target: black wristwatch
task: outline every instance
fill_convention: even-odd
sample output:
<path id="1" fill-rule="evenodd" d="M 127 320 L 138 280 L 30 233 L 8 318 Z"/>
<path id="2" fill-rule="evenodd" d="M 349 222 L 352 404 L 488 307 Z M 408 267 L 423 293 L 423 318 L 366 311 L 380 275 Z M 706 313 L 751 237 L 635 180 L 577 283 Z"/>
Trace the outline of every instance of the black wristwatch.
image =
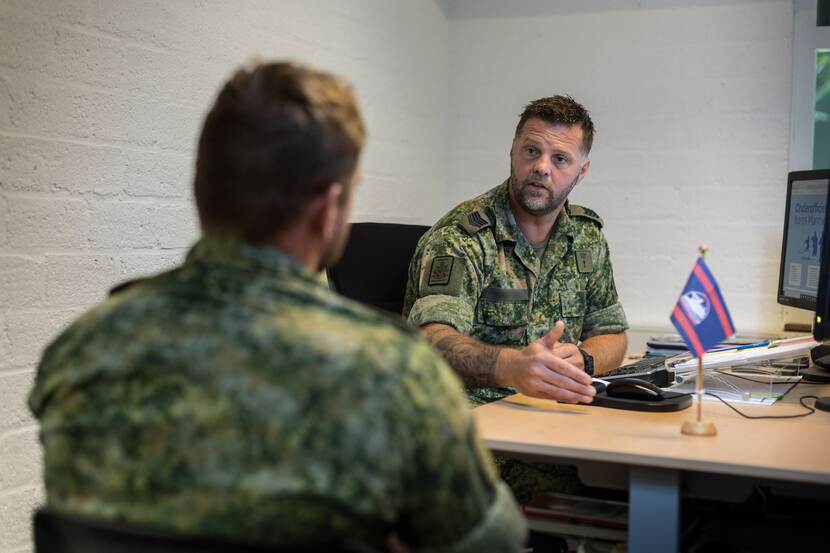
<path id="1" fill-rule="evenodd" d="M 593 376 L 594 372 L 594 361 L 593 356 L 589 354 L 585 349 L 579 348 L 579 350 L 583 358 L 584 364 L 584 370 L 589 376 Z"/>

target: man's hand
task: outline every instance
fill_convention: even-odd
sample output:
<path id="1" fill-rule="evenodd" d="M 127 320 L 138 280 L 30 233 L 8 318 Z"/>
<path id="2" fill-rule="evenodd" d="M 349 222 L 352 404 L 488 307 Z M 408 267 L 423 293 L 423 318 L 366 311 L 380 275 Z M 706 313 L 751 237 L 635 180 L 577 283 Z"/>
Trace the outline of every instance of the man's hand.
<path id="1" fill-rule="evenodd" d="M 578 347 L 574 344 L 566 342 L 557 342 L 554 345 L 552 349 L 555 355 L 567 362 L 584 371 L 584 358 Z"/>
<path id="2" fill-rule="evenodd" d="M 591 385 L 592 378 L 582 370 L 583 360 L 578 348 L 572 344 L 559 343 L 559 340 L 564 330 L 564 322 L 558 321 L 548 334 L 521 350 L 502 349 L 497 359 L 494 377 L 504 385 L 513 387 L 525 395 L 571 403 L 591 403 L 596 392 Z"/>
<path id="3" fill-rule="evenodd" d="M 432 323 L 422 326 L 422 332 L 456 372 L 468 388 L 487 387 L 512 387 L 529 396 L 572 403 L 590 403 L 596 392 L 591 385 L 591 378 L 582 369 L 583 359 L 575 345 L 558 342 L 564 330 L 564 322 L 558 321 L 548 334 L 521 350 L 485 344 L 471 337 L 462 334 L 452 327 L 438 323 Z"/>

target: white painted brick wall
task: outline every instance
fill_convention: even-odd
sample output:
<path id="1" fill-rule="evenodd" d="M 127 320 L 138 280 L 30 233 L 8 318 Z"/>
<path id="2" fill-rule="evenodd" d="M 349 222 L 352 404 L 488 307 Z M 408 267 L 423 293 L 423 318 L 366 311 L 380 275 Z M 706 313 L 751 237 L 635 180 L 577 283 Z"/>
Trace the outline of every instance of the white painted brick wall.
<path id="1" fill-rule="evenodd" d="M 25 405 L 39 355 L 47 341 L 116 282 L 175 265 L 198 234 L 191 192 L 193 151 L 202 115 L 232 68 L 253 57 L 299 59 L 347 76 L 354 82 L 371 132 L 352 219 L 430 223 L 452 205 L 501 181 L 506 176 L 509 144 L 517 115 L 527 100 L 555 92 L 570 92 L 592 109 L 598 128 L 591 174 L 574 199 L 598 210 L 606 220 L 621 294 L 633 324 L 663 326 L 701 240 L 713 245 L 710 263 L 719 276 L 740 330 L 778 330 L 782 314 L 774 303 L 789 119 L 792 7 L 789 1 L 591 0 L 503 2 L 499 0 L 304 0 L 256 1 L 0 0 L 0 551 L 30 551 L 30 509 L 43 501 L 36 427 Z M 722 201 L 708 207 L 706 197 Z"/>
<path id="2" fill-rule="evenodd" d="M 0 0 L 0 551 L 30 551 L 30 510 L 42 501 L 41 464 L 36 425 L 25 404 L 42 349 L 54 335 L 86 308 L 103 298 L 112 284 L 174 266 L 199 234 L 191 192 L 193 152 L 202 118 L 220 86 L 236 67 L 252 59 L 293 58 L 347 76 L 355 86 L 371 134 L 363 162 L 363 182 L 358 191 L 353 219 L 428 223 L 443 209 L 432 200 L 441 194 L 446 181 L 447 101 L 448 94 L 447 21 L 435 1 L 381 0 L 286 0 L 267 2 L 81 0 L 70 2 L 43 0 Z"/>
<path id="3" fill-rule="evenodd" d="M 739 332 L 780 332 L 784 316 L 799 318 L 777 306 L 775 298 L 785 196 L 790 117 L 792 2 L 786 1 L 585 1 L 502 3 L 491 0 L 457 0 L 450 3 L 450 138 L 449 181 L 455 186 L 445 201 L 446 207 L 502 181 L 508 170 L 507 152 L 518 115 L 528 100 L 556 93 L 570 93 L 590 109 L 597 128 L 590 173 L 572 199 L 597 210 L 605 220 L 620 293 L 632 326 L 669 329 L 668 316 L 703 241 L 712 246 L 708 261 L 718 277 Z"/>

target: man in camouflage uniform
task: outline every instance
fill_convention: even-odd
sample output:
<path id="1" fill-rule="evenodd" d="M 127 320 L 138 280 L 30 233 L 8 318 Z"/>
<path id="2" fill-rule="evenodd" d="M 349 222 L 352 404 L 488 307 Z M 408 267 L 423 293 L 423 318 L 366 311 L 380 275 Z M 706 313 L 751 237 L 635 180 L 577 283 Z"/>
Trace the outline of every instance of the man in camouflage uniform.
<path id="1" fill-rule="evenodd" d="M 627 322 L 615 288 L 607 242 L 602 233 L 602 219 L 592 210 L 567 203 L 568 194 L 584 177 L 591 163 L 588 158 L 595 130 L 587 110 L 568 96 L 556 96 L 529 102 L 520 118 L 510 150 L 511 174 L 505 182 L 482 195 L 460 205 L 439 220 L 420 240 L 410 267 L 403 315 L 423 332 L 462 378 L 474 403 L 487 403 L 518 391 L 528 395 L 568 402 L 592 402 L 591 374 L 600 375 L 618 366 L 625 352 Z M 528 499 L 526 491 L 513 486 L 520 500 Z M 503 471 L 509 484 L 516 481 Z"/>
<path id="2" fill-rule="evenodd" d="M 288 546 L 335 547 L 352 544 L 384 549 L 391 543 L 420 550 L 517 551 L 526 532 L 520 512 L 481 444 L 458 379 L 419 334 L 373 310 L 331 293 L 313 274 L 338 258 L 348 233 L 348 214 L 364 137 L 363 124 L 349 86 L 340 79 L 294 64 L 267 64 L 238 72 L 223 88 L 205 122 L 199 146 L 195 190 L 203 234 L 181 267 L 127 287 L 84 315 L 50 345 L 42 360 L 29 406 L 41 422 L 48 506 L 62 512 L 224 539 Z"/>

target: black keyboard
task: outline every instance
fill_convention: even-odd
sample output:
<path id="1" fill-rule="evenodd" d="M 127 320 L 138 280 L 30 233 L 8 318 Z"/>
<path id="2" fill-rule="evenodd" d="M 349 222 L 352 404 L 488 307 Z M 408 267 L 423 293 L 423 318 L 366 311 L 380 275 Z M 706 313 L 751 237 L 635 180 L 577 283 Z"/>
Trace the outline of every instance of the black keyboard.
<path id="1" fill-rule="evenodd" d="M 620 367 L 598 378 L 611 381 L 629 377 L 637 378 L 651 382 L 660 387 L 666 387 L 673 383 L 674 378 L 674 374 L 669 372 L 665 367 L 665 361 L 673 356 L 647 356 L 637 361 Z"/>

